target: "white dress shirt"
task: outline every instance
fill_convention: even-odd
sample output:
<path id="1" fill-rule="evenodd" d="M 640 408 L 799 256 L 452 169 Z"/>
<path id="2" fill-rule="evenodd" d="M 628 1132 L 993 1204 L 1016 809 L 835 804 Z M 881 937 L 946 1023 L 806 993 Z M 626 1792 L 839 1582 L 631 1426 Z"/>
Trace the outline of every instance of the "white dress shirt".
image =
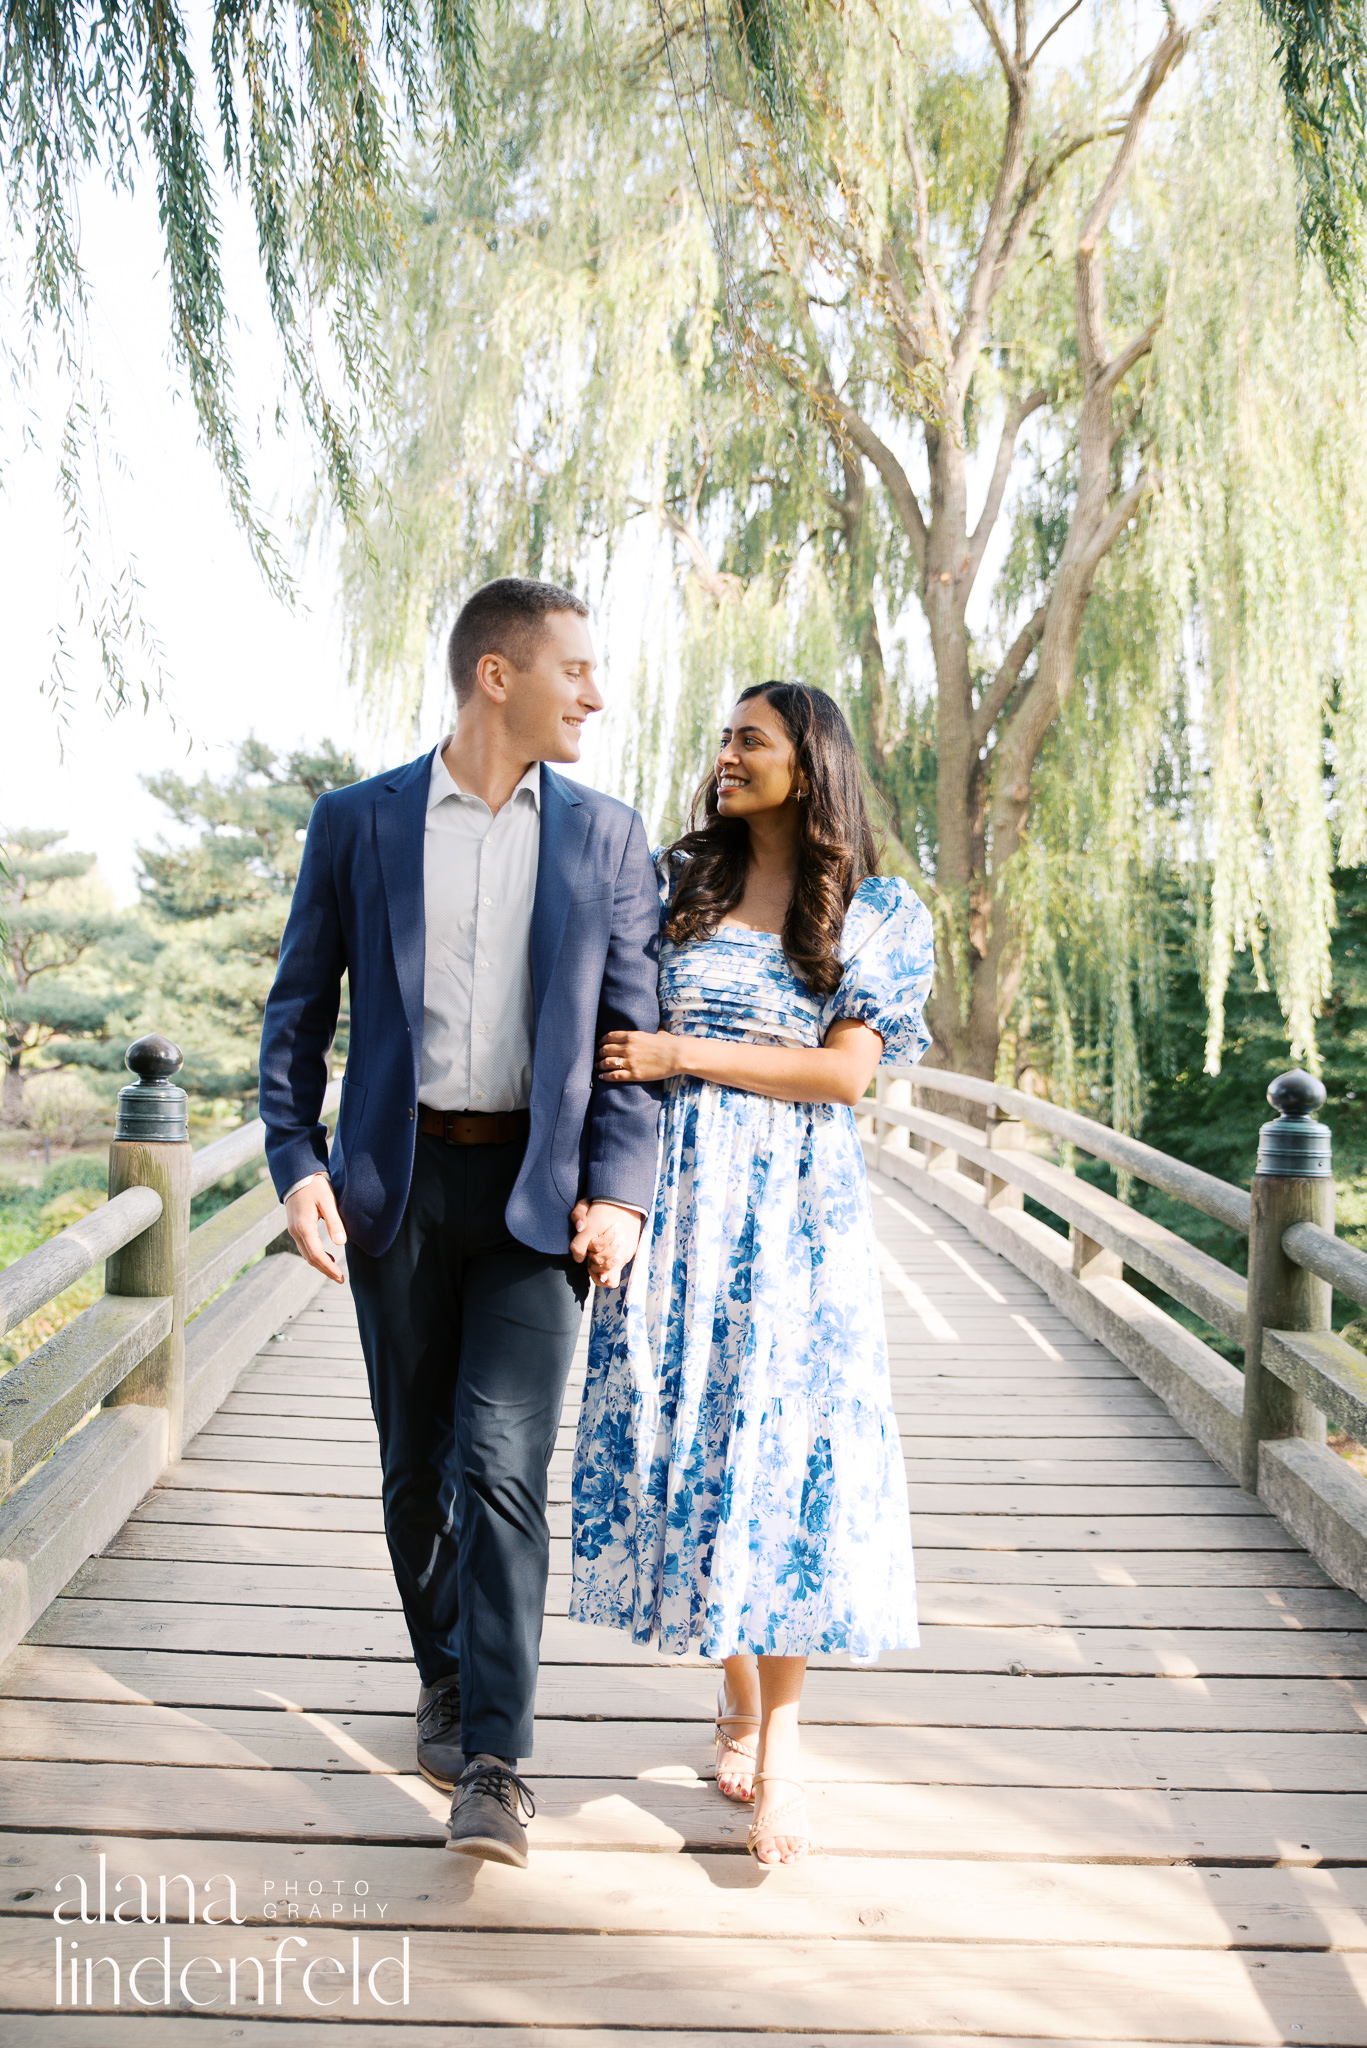
<path id="1" fill-rule="evenodd" d="M 432 757 L 424 840 L 425 973 L 419 1102 L 436 1110 L 490 1113 L 529 1107 L 535 1026 L 529 938 L 540 845 L 540 763 L 533 763 L 496 816 L 482 799 L 461 791 L 443 764 L 446 736 Z M 319 1173 L 294 1183 L 281 1200 L 308 1184 Z M 639 1216 L 642 1210 L 602 1198 Z"/>
<path id="2" fill-rule="evenodd" d="M 526 1108 L 530 1101 L 534 1025 L 530 933 L 539 857 L 540 765 L 533 763 L 496 816 L 481 798 L 461 791 L 447 770 L 439 747 L 432 759 L 424 844 L 425 968 L 419 1103 L 438 1110 L 488 1113 Z"/>

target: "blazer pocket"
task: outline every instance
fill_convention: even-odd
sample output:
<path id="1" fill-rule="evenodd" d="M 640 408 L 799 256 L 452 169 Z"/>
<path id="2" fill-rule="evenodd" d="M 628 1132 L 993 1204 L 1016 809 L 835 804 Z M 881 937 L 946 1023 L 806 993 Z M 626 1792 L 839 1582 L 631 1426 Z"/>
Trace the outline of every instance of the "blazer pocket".
<path id="1" fill-rule="evenodd" d="M 577 907 L 611 900 L 614 894 L 615 886 L 611 881 L 589 887 L 572 890 L 569 900 L 572 906 Z"/>

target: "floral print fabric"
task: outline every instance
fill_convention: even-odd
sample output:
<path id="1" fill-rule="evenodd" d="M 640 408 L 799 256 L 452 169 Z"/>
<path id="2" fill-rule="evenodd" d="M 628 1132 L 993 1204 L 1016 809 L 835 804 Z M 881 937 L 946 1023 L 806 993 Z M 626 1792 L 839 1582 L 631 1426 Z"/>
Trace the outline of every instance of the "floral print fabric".
<path id="1" fill-rule="evenodd" d="M 574 1619 L 629 1630 L 635 1640 L 682 1652 L 696 1641 L 705 1655 L 847 1653 L 860 1661 L 918 1641 L 903 1453 L 892 1407 L 872 1213 L 853 1112 L 847 1105 L 786 1103 L 680 1076 L 666 1084 L 657 1190 L 642 1245 L 624 1287 L 596 1292 L 573 1483 Z M 883 1034 L 886 1060 L 916 1061 L 930 1042 L 921 1017 L 934 963 L 929 914 L 903 881 L 876 877 L 863 883 L 848 911 L 841 948 L 846 973 L 833 996 L 817 998 L 792 973 L 776 936 L 731 928 L 681 948 L 661 939 L 660 992 L 662 1028 L 765 1045 L 818 1046 L 836 1019 L 859 1018 Z"/>

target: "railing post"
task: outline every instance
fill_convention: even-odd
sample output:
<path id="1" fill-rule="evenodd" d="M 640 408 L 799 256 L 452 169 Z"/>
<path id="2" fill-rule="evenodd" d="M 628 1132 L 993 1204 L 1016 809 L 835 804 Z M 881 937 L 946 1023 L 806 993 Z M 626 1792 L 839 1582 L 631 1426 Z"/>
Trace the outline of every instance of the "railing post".
<path id="1" fill-rule="evenodd" d="M 1087 1235 L 1075 1225 L 1070 1225 L 1071 1267 L 1074 1276 L 1080 1279 L 1123 1278 L 1123 1261 L 1119 1255 Z"/>
<path id="2" fill-rule="evenodd" d="M 1268 1088 L 1268 1100 L 1280 1114 L 1261 1127 L 1256 1169 L 1251 1186 L 1250 1243 L 1246 1318 L 1241 1481 L 1249 1491 L 1257 1492 L 1259 1449 L 1263 1440 L 1296 1437 L 1323 1444 L 1326 1424 L 1322 1411 L 1263 1368 L 1261 1360 L 1263 1330 L 1320 1331 L 1331 1327 L 1332 1291 L 1329 1284 L 1296 1265 L 1282 1249 L 1283 1233 L 1293 1224 L 1309 1220 L 1332 1232 L 1335 1202 L 1330 1133 L 1312 1114 L 1325 1102 L 1326 1090 L 1316 1077 L 1295 1070 L 1276 1079 Z"/>
<path id="3" fill-rule="evenodd" d="M 172 1297 L 173 1317 L 171 1332 L 106 1398 L 106 1405 L 132 1403 L 167 1410 L 169 1457 L 179 1455 L 184 1412 L 186 1291 L 192 1149 L 189 1139 L 187 1094 L 170 1079 L 183 1065 L 180 1050 L 167 1039 L 153 1033 L 130 1046 L 124 1060 L 138 1080 L 120 1091 L 115 1137 L 109 1155 L 109 1196 L 132 1186 L 152 1187 L 163 1202 L 161 1218 L 106 1262 L 106 1292 L 111 1295 Z"/>
<path id="4" fill-rule="evenodd" d="M 906 1077 L 879 1074 L 878 1079 L 878 1102 L 895 1108 L 908 1109 L 912 1103 L 912 1084 Z M 875 1165 L 880 1167 L 883 1150 L 890 1149 L 904 1153 L 909 1150 L 909 1133 L 905 1127 L 879 1119 L 875 1125 Z"/>
<path id="5" fill-rule="evenodd" d="M 993 1106 L 988 1112 L 986 1139 L 989 1149 L 995 1151 L 1020 1151 L 1027 1147 L 1027 1126 L 1022 1120 L 1007 1116 Z M 1024 1190 L 989 1172 L 985 1176 L 985 1204 L 989 1211 L 1024 1210 Z"/>

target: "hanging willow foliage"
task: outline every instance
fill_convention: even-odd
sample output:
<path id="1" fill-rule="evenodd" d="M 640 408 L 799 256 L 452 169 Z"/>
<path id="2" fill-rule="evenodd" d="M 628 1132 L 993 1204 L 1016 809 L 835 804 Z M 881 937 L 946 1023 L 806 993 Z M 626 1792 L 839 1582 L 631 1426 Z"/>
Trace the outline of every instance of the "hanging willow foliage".
<path id="1" fill-rule="evenodd" d="M 1295 187 L 1275 98 L 1265 89 L 1266 41 L 1250 23 L 1232 22 L 1209 47 L 1177 146 L 1198 149 L 1223 175 L 1182 186 L 1173 212 L 1168 303 L 1156 363 L 1155 453 L 1165 482 L 1153 522 L 1152 562 L 1167 608 L 1171 660 L 1188 634 L 1200 704 L 1199 782 L 1212 869 L 1207 988 L 1210 1011 L 1208 1066 L 1217 1069 L 1232 950 L 1249 946 L 1281 998 L 1294 1058 L 1313 1058 L 1315 1016 L 1328 989 L 1331 868 L 1367 859 L 1367 368 L 1318 269 L 1295 264 Z"/>
<path id="2" fill-rule="evenodd" d="M 1130 1124 L 1142 1105 L 1138 1019 L 1160 1005 L 1172 891 L 1200 898 L 1215 1053 L 1228 948 L 1260 944 L 1300 1048 L 1310 1046 L 1327 934 L 1330 828 L 1354 847 L 1356 556 L 1340 544 L 1359 486 L 1353 446 L 1366 424 L 1356 355 L 1318 270 L 1297 264 L 1295 175 L 1269 53 L 1243 0 L 1201 31 L 1170 28 L 1136 73 L 1118 14 L 1086 61 L 1052 69 L 921 15 L 911 0 L 813 18 L 792 58 L 798 90 L 773 119 L 740 54 L 687 9 L 664 19 L 645 0 L 600 22 L 508 18 L 492 74 L 489 172 L 424 170 L 406 289 L 386 313 L 398 404 L 386 473 L 398 518 L 371 522 L 379 578 L 353 549 L 347 579 L 357 674 L 375 697 L 416 703 L 432 642 L 475 581 L 510 567 L 574 577 L 650 560 L 643 527 L 668 540 L 681 575 L 678 603 L 641 659 L 634 713 L 618 752 L 619 787 L 672 824 L 727 693 L 764 672 L 798 671 L 843 692 L 902 864 L 935 905 L 942 965 L 935 1023 L 942 1057 L 990 1073 L 1044 990 L 1062 1060 L 1103 1079 L 1114 1117 Z M 1337 823 L 1325 811 L 1320 732 L 1327 716 L 1341 764 Z M 1269 745 L 1269 719 L 1314 701 L 1306 744 Z M 1273 601 L 1274 549 L 1304 548 L 1291 601 Z M 1226 647 L 1261 673 L 1230 693 Z M 991 542 L 998 516 L 1013 532 L 1005 567 Z"/>
<path id="3" fill-rule="evenodd" d="M 325 482 L 344 519 L 355 518 L 362 491 L 358 443 L 362 408 L 384 392 L 385 361 L 374 345 L 374 288 L 400 250 L 402 132 L 420 124 L 435 144 L 472 145 L 479 98 L 479 44 L 473 0 L 389 0 L 377 11 L 296 1 L 195 10 L 170 0 L 6 0 L 0 44 L 0 171 L 7 214 L 0 280 L 20 322 L 5 344 L 16 387 L 54 358 L 70 394 L 60 440 L 59 483 L 86 625 L 93 630 L 109 702 L 121 704 L 132 690 L 126 657 L 141 635 L 144 653 L 155 654 L 138 618 L 138 582 L 130 561 L 103 582 L 91 541 L 102 396 L 89 338 L 90 284 L 79 246 L 81 181 L 95 179 L 130 194 L 145 173 L 155 186 L 170 304 L 169 352 L 192 398 L 200 435 L 222 478 L 230 507 L 272 589 L 287 592 L 291 579 L 274 536 L 254 500 L 233 391 L 232 325 L 223 276 L 218 177 L 250 204 L 260 263 L 287 384 L 313 437 Z M 60 640 L 52 682 L 60 690 L 67 654 Z"/>
<path id="4" fill-rule="evenodd" d="M 1066 1085 L 1094 1093 L 1121 1127 L 1143 1108 L 1138 1035 L 1161 1017 L 1176 930 L 1194 930 L 1207 1003 L 1207 1070 L 1219 1071 L 1225 994 L 1235 953 L 1248 952 L 1259 985 L 1276 989 L 1293 1058 L 1316 1066 L 1315 1019 L 1328 992 L 1334 868 L 1367 860 L 1367 669 L 1364 665 L 1367 366 L 1320 268 L 1297 262 L 1297 185 L 1264 32 L 1250 14 L 1229 13 L 1202 49 L 1168 151 L 1153 166 L 1153 261 L 1165 270 L 1164 308 L 1145 405 L 1159 487 L 1141 528 L 1113 558 L 1094 595 L 1080 660 L 1079 693 L 1055 731 L 1019 884 L 1021 924 L 1032 934 L 1026 996 L 1012 1030 L 1044 1020 L 1060 1034 L 1047 1055 Z M 1045 464 L 1018 505 L 1016 576 L 1053 515 L 1053 476 Z M 1192 161 L 1207 169 L 1201 178 L 1173 174 Z"/>
<path id="5" fill-rule="evenodd" d="M 1278 72 L 1297 175 L 1297 232 L 1301 247 L 1319 258 L 1332 289 L 1353 314 L 1362 306 L 1364 227 L 1367 222 L 1367 26 L 1359 0 L 1259 0 L 1261 14 L 1276 44 L 1272 57 Z"/>

